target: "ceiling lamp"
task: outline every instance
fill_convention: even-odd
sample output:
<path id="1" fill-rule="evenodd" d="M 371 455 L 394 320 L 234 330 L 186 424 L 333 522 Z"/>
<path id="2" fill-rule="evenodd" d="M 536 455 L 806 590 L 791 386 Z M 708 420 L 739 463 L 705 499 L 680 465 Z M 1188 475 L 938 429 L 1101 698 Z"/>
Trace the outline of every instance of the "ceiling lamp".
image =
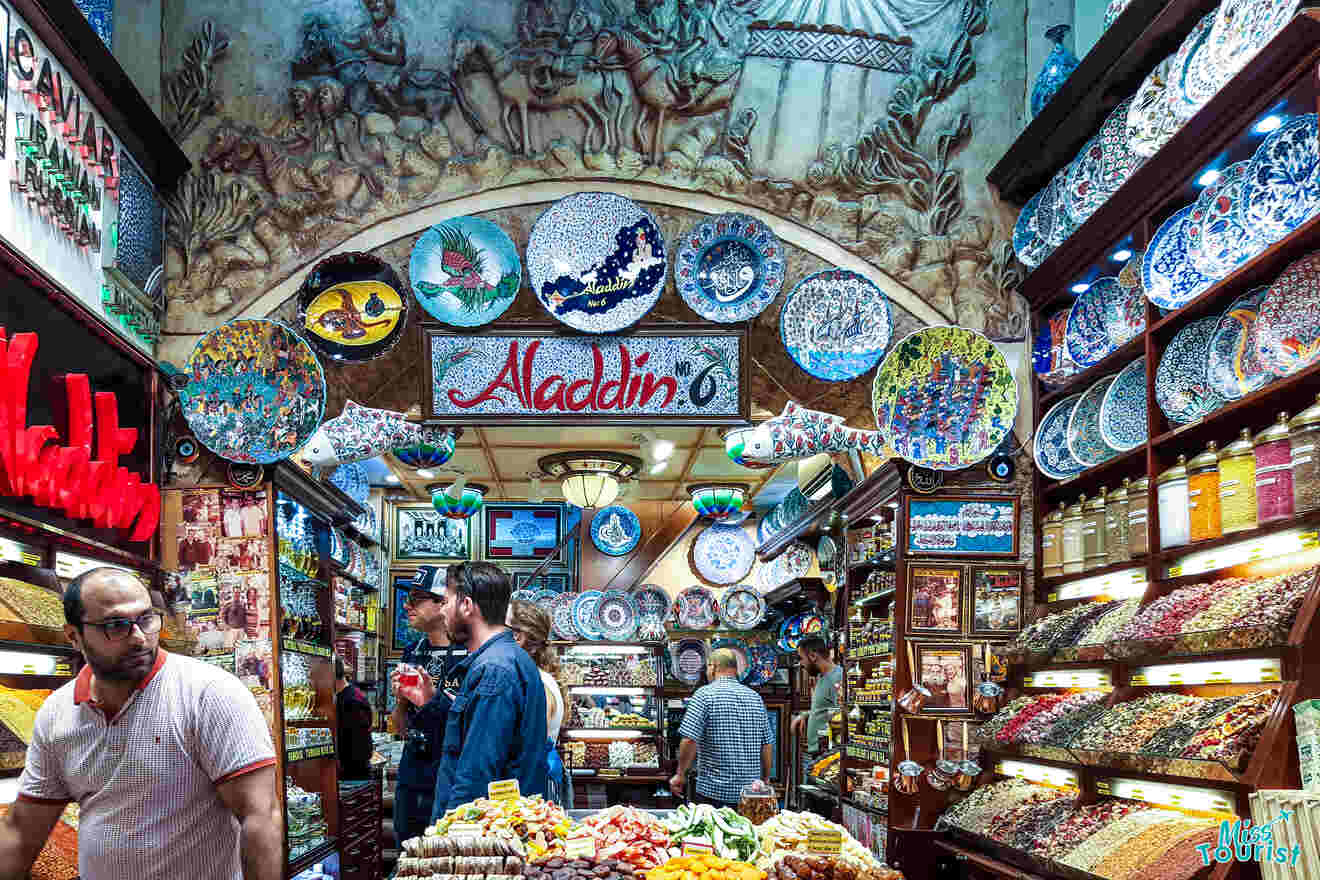
<path id="1" fill-rule="evenodd" d="M 423 442 L 393 449 L 393 454 L 404 466 L 415 469 L 433 469 L 445 465 L 451 458 L 455 450 L 457 436 L 455 431 L 448 431 L 434 438 L 434 442 Z"/>
<path id="2" fill-rule="evenodd" d="M 618 496 L 619 484 L 637 475 L 643 467 L 643 461 L 636 456 L 614 451 L 583 451 L 559 453 L 543 457 L 538 462 L 538 469 L 548 477 L 560 480 L 564 497 L 570 504 L 583 509 L 609 506 Z"/>
<path id="3" fill-rule="evenodd" d="M 748 460 L 743 455 L 746 443 L 756 426 L 744 426 L 725 429 L 721 433 L 724 441 L 726 453 L 731 461 L 743 467 L 751 469 L 767 469 L 775 466 L 775 464 Z"/>
<path id="4" fill-rule="evenodd" d="M 460 476 L 456 482 L 448 486 L 439 483 L 428 486 L 434 508 L 444 516 L 454 519 L 467 519 L 481 509 L 488 487 L 477 483 L 468 484 L 465 476 Z"/>
<path id="5" fill-rule="evenodd" d="M 639 444 L 644 457 L 653 464 L 667 462 L 672 456 L 675 450 L 675 445 L 673 441 L 660 438 L 652 431 L 643 431 L 633 437 Z"/>
<path id="6" fill-rule="evenodd" d="M 741 511 L 746 499 L 747 488 L 744 484 L 730 483 L 705 483 L 692 485 L 687 488 L 694 508 L 700 516 L 723 520 Z"/>

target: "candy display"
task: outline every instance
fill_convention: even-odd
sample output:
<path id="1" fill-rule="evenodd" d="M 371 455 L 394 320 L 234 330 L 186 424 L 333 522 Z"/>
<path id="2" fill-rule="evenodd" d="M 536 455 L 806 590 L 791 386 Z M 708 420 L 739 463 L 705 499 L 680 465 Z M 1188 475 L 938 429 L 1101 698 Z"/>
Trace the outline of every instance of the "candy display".
<path id="1" fill-rule="evenodd" d="M 661 866 L 646 873 L 647 880 L 765 880 L 766 876 L 765 872 L 746 862 L 732 860 L 712 855 L 694 855 L 672 858 Z"/>
<path id="2" fill-rule="evenodd" d="M 864 866 L 859 870 L 848 857 L 839 857 L 783 855 L 768 870 L 768 875 L 774 880 L 898 880 L 903 876 L 891 868 Z"/>
<path id="3" fill-rule="evenodd" d="M 808 853 L 811 832 L 839 831 L 842 835 L 840 857 L 870 869 L 877 869 L 881 867 L 874 857 L 840 826 L 815 813 L 784 810 L 762 823 L 756 829 L 759 841 L 758 865 L 769 868 L 786 855 Z M 891 872 L 890 878 L 898 877 Z"/>
<path id="4" fill-rule="evenodd" d="M 501 841 L 513 848 L 509 855 L 519 854 L 519 848 L 524 847 L 529 861 L 563 854 L 563 842 L 572 823 L 560 807 L 537 796 L 498 801 L 482 798 L 451 810 L 427 828 L 426 837 L 447 835 L 455 824 L 480 827 L 480 838 L 493 843 Z"/>
<path id="5" fill-rule="evenodd" d="M 656 867 L 667 860 L 670 838 L 666 828 L 650 814 L 634 808 L 617 805 L 584 819 L 581 826 L 595 839 L 597 859 L 615 859 L 635 869 L 648 869 Z"/>
<path id="6" fill-rule="evenodd" d="M 541 863 L 528 864 L 523 867 L 522 876 L 525 880 L 631 880 L 640 874 L 635 867 L 624 861 L 598 857 L 593 859 L 570 859 L 554 858 Z"/>
<path id="7" fill-rule="evenodd" d="M 663 823 L 673 843 L 679 846 L 684 842 L 694 842 L 712 846 L 716 855 L 748 861 L 755 856 L 758 845 L 757 831 L 751 822 L 730 808 L 716 808 L 708 804 L 692 805 L 685 804 L 679 807 Z"/>

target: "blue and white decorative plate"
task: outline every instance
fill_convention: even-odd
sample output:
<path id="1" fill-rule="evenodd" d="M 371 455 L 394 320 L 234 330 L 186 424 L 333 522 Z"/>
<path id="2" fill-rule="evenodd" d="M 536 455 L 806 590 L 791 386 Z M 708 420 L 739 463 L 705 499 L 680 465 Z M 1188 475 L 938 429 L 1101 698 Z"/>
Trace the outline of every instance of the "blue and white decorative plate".
<path id="1" fill-rule="evenodd" d="M 782 245 L 767 226 L 756 218 L 740 213 L 726 213 L 709 218 L 697 224 L 685 234 L 676 252 L 674 271 L 675 286 L 682 299 L 702 317 L 716 322 L 731 323 L 749 320 L 760 314 L 779 294 L 783 286 L 785 267 Z"/>
<path id="2" fill-rule="evenodd" d="M 360 505 L 365 504 L 370 492 L 370 481 L 364 464 L 360 460 L 340 465 L 330 474 L 329 482 L 341 490 L 346 495 Z"/>
<path id="3" fill-rule="evenodd" d="M 532 601 L 539 606 L 544 607 L 546 603 L 557 599 L 560 594 L 558 591 L 545 589 L 535 591 L 534 596 Z"/>
<path id="4" fill-rule="evenodd" d="M 610 556 L 623 556 L 631 552 L 639 543 L 642 533 L 641 523 L 636 514 L 622 505 L 611 505 L 597 511 L 591 520 L 590 533 L 593 544 L 603 553 Z"/>
<path id="5" fill-rule="evenodd" d="M 816 272 L 799 281 L 785 301 L 780 315 L 780 332 L 783 345 L 798 366 L 814 377 L 828 381 L 846 381 L 857 378 L 872 369 L 884 353 L 892 335 L 892 314 L 888 300 L 878 286 L 860 274 L 842 268 Z"/>
<path id="6" fill-rule="evenodd" d="M 1204 189 L 1194 205 L 1185 228 L 1189 258 L 1196 269 L 1209 277 L 1221 279 L 1261 252 L 1269 244 L 1255 230 L 1243 227 L 1239 221 L 1239 207 L 1248 167 L 1248 162 L 1238 162 L 1225 168 L 1219 180 Z"/>
<path id="7" fill-rule="evenodd" d="M 596 609 L 604 594 L 597 590 L 589 590 L 579 594 L 573 603 L 572 614 L 574 627 L 582 637 L 588 640 L 602 640 L 603 636 L 596 624 Z"/>
<path id="8" fill-rule="evenodd" d="M 1065 382 L 1080 370 L 1068 355 L 1065 339 L 1068 320 L 1071 308 L 1058 310 L 1046 320 L 1042 320 L 1033 343 L 1033 369 L 1047 388 L 1054 388 Z"/>
<path id="9" fill-rule="evenodd" d="M 1180 122 L 1185 122 L 1195 115 L 1202 105 L 1195 95 L 1187 91 L 1185 83 L 1188 70 L 1196 54 L 1202 50 L 1210 33 L 1215 15 L 1213 11 L 1202 17 L 1181 44 L 1169 71 L 1169 87 L 1166 93 L 1169 108 Z"/>
<path id="10" fill-rule="evenodd" d="M 705 642 L 698 639 L 683 639 L 676 642 L 671 642 L 669 655 L 672 673 L 676 679 L 685 684 L 695 684 L 701 681 L 705 669 L 707 652 Z"/>
<path id="11" fill-rule="evenodd" d="M 1226 401 L 1212 387 L 1208 378 L 1208 354 L 1211 338 L 1218 323 L 1218 318 L 1208 317 L 1191 323 L 1177 333 L 1163 352 L 1155 377 L 1155 400 L 1172 424 L 1178 425 L 1192 423 L 1223 406 Z"/>
<path id="12" fill-rule="evenodd" d="M 1020 212 L 1015 223 L 1012 244 L 1019 261 L 1030 269 L 1034 269 L 1049 255 L 1050 249 L 1045 241 L 1038 236 L 1033 227 L 1033 217 L 1043 195 L 1043 190 L 1034 194 Z"/>
<path id="13" fill-rule="evenodd" d="M 1071 169 L 1070 165 L 1059 170 L 1042 191 L 1040 200 L 1030 222 L 1037 235 L 1051 250 L 1064 242 L 1074 229 L 1063 199 L 1063 194 L 1066 188 L 1066 181 Z"/>
<path id="14" fill-rule="evenodd" d="M 756 541 L 758 546 L 763 545 L 773 534 L 770 513 L 763 514 L 757 524 Z"/>
<path id="15" fill-rule="evenodd" d="M 416 299 L 433 318 L 453 326 L 474 327 L 489 323 L 503 314 L 514 301 L 522 283 L 522 267 L 515 244 L 497 224 L 483 218 L 460 216 L 433 226 L 420 236 L 411 253 L 409 264 L 410 283 Z"/>
<path id="16" fill-rule="evenodd" d="M 753 590 L 742 588 L 734 588 L 726 592 L 722 599 L 720 611 L 721 620 L 732 629 L 741 630 L 751 630 L 759 624 L 765 615 L 765 603 L 763 598 Z"/>
<path id="17" fill-rule="evenodd" d="M 1079 226 L 1115 193 L 1145 159 L 1132 151 L 1127 136 L 1127 120 L 1131 97 L 1118 104 L 1108 116 L 1097 133 L 1075 158 L 1069 172 L 1063 197 L 1066 210 L 1073 223 Z"/>
<path id="18" fill-rule="evenodd" d="M 1269 291 L 1269 286 L 1261 286 L 1236 299 L 1219 319 L 1211 338 L 1208 356 L 1208 379 L 1214 390 L 1228 400 L 1236 400 L 1264 386 L 1275 378 L 1271 371 L 1262 363 L 1257 345 L 1256 325 L 1261 306 Z"/>
<path id="19" fill-rule="evenodd" d="M 1100 379 L 1083 392 L 1069 419 L 1066 435 L 1068 448 L 1074 459 L 1089 467 L 1100 464 L 1117 455 L 1120 451 L 1106 445 L 1100 430 L 1100 412 L 1103 399 L 1116 377 L 1111 375 Z"/>
<path id="20" fill-rule="evenodd" d="M 1135 448 L 1148 440 L 1145 361 L 1143 356 L 1129 364 L 1119 372 L 1105 394 L 1100 407 L 1099 429 L 1104 443 L 1115 450 L 1127 451 Z"/>
<path id="21" fill-rule="evenodd" d="M 1317 147 L 1318 127 L 1315 112 L 1294 116 L 1262 142 L 1250 162 L 1243 187 L 1239 220 L 1242 226 L 1255 230 L 1263 238 L 1273 242 L 1284 237 L 1303 222 L 1320 211 L 1320 152 Z"/>
<path id="22" fill-rule="evenodd" d="M 574 614 L 577 596 L 571 593 L 561 593 L 556 599 L 551 610 L 552 626 L 555 637 L 560 640 L 569 641 L 576 641 L 579 635 L 574 622 Z"/>
<path id="23" fill-rule="evenodd" d="M 740 526 L 730 526 L 714 523 L 706 528 L 695 540 L 693 550 L 693 563 L 698 574 L 707 582 L 719 585 L 737 584 L 750 573 L 755 559 L 755 548 L 751 540 Z"/>
<path id="24" fill-rule="evenodd" d="M 661 588 L 652 584 L 644 584 L 632 594 L 642 620 L 664 621 L 671 611 L 672 605 L 667 593 Z"/>
<path id="25" fill-rule="evenodd" d="M 591 333 L 611 333 L 635 325 L 655 304 L 663 291 L 667 266 L 667 252 L 660 224 L 650 212 L 627 198 L 609 193 L 585 192 L 562 198 L 544 212 L 533 225 L 526 252 L 527 266 L 533 292 L 553 317 L 576 330 Z"/>
<path id="26" fill-rule="evenodd" d="M 1056 480 L 1066 479 L 1082 472 L 1086 467 L 1073 457 L 1067 446 L 1067 426 L 1073 410 L 1082 395 L 1078 393 L 1065 398 L 1053 406 L 1042 419 L 1033 442 L 1033 458 L 1038 468 L 1047 476 Z"/>
<path id="27" fill-rule="evenodd" d="M 776 560 L 783 583 L 803 577 L 810 571 L 813 561 L 813 551 L 809 544 L 799 540 L 788 545 Z"/>
<path id="28" fill-rule="evenodd" d="M 1095 365 L 1110 353 L 1128 342 L 1144 329 L 1145 307 L 1140 293 L 1126 289 L 1112 276 L 1094 280 L 1077 298 L 1069 311 L 1065 334 L 1067 354 L 1082 369 Z"/>
<path id="29" fill-rule="evenodd" d="M 1160 226 L 1147 249 L 1142 265 L 1142 284 L 1146 297 L 1157 306 L 1171 310 L 1179 308 L 1194 299 L 1216 281 L 1199 272 L 1190 261 L 1184 227 L 1195 205 L 1185 207 L 1174 213 Z"/>
<path id="30" fill-rule="evenodd" d="M 1170 139 L 1181 124 L 1168 105 L 1170 98 L 1176 98 L 1176 83 L 1170 84 L 1170 72 L 1176 56 L 1170 55 L 1164 59 L 1149 72 L 1134 95 L 1128 109 L 1127 128 L 1127 137 L 1131 149 L 1143 157 L 1151 157 Z"/>
<path id="31" fill-rule="evenodd" d="M 521 601 L 533 603 L 535 602 L 536 591 L 523 589 L 513 591 L 510 597 L 510 601 Z"/>
<path id="32" fill-rule="evenodd" d="M 631 596 L 621 591 L 607 591 L 596 606 L 595 621 L 605 641 L 626 641 L 632 638 L 637 629 L 639 621 L 638 610 Z"/>

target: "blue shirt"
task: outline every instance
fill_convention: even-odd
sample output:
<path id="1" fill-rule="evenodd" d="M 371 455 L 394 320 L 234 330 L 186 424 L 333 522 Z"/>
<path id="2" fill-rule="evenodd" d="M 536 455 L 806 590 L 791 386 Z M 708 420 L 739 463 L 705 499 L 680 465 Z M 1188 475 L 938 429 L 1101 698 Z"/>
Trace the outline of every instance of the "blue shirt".
<path id="1" fill-rule="evenodd" d="M 407 703 L 408 731 L 398 773 L 398 785 L 407 788 L 434 791 L 441 758 L 449 706 L 462 684 L 461 673 L 458 669 L 464 651 L 448 646 L 433 646 L 427 637 L 423 636 L 403 651 L 402 662 L 427 672 L 433 680 L 437 689 L 433 699 L 421 708 Z"/>
<path id="2" fill-rule="evenodd" d="M 764 744 L 775 744 L 768 714 L 761 696 L 732 676 L 723 676 L 697 690 L 689 700 L 679 731 L 679 736 L 696 741 L 699 750 L 696 788 L 697 794 L 728 804 L 735 804 L 740 800 L 742 787 L 762 777 L 761 750 Z"/>
<path id="3" fill-rule="evenodd" d="M 548 770 L 547 759 L 546 695 L 539 673 L 530 656 L 516 644 L 513 634 L 507 629 L 489 640 L 457 665 L 464 682 L 449 707 L 443 751 L 437 780 L 432 822 L 459 805 L 487 796 L 487 785 L 493 781 L 517 778 L 522 795 L 545 795 Z"/>

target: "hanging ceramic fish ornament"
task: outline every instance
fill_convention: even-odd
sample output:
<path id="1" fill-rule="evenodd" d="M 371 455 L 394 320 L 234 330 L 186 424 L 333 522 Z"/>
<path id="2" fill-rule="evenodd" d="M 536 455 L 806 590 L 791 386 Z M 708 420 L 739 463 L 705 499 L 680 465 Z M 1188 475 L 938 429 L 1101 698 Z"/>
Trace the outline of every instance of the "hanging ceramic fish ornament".
<path id="1" fill-rule="evenodd" d="M 322 423 L 299 451 L 299 456 L 307 465 L 326 468 L 350 462 L 372 458 L 392 449 L 426 443 L 435 446 L 447 445 L 446 435 L 462 429 L 420 425 L 410 421 L 404 413 L 365 407 L 348 400 L 340 415 Z"/>
<path id="2" fill-rule="evenodd" d="M 1048 29 L 1045 33 L 1046 38 L 1052 41 L 1054 45 L 1043 66 L 1036 80 L 1031 97 L 1031 112 L 1033 119 L 1040 113 L 1062 86 L 1079 64 L 1079 60 L 1064 43 L 1072 27 L 1066 24 L 1059 24 Z"/>
<path id="3" fill-rule="evenodd" d="M 409 303 L 397 274 L 389 264 L 370 254 L 349 252 L 334 255 L 319 262 L 307 275 L 297 295 L 301 328 L 312 346 L 323 356 L 341 362 L 362 362 L 382 356 L 395 346 L 405 331 L 409 312 Z"/>
<path id="4" fill-rule="evenodd" d="M 844 452 L 855 450 L 879 457 L 885 457 L 883 437 L 880 432 L 851 428 L 844 424 L 841 416 L 805 408 L 790 400 L 781 414 L 726 438 L 726 452 L 733 461 L 748 466 L 770 465 L 813 456 L 825 452 Z"/>

